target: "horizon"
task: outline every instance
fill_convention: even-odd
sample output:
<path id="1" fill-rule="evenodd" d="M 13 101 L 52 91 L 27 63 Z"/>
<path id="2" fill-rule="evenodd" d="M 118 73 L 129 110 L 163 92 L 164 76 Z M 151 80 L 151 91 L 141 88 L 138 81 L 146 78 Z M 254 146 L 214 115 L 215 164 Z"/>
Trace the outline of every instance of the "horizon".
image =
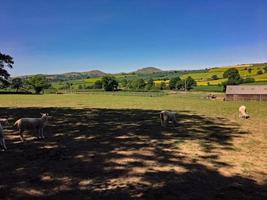
<path id="1" fill-rule="evenodd" d="M 193 70 L 234 65 L 267 62 L 266 50 L 267 36 L 266 37 L 267 28 L 265 11 L 267 7 L 267 2 L 262 0 L 250 1 L 242 1 L 238 0 L 221 2 L 209 1 L 155 1 L 94 1 L 40 1 L 29 0 L 27 3 L 16 0 L 12 0 L 1 4 L 0 22 L 5 29 L 0 32 L 1 44 L 0 49 L 1 53 L 8 54 L 14 58 L 14 69 L 8 70 L 12 76 L 19 76 L 37 74 L 56 74 L 97 70 L 109 73 L 131 72 L 144 67 L 156 67 L 162 70 Z"/>

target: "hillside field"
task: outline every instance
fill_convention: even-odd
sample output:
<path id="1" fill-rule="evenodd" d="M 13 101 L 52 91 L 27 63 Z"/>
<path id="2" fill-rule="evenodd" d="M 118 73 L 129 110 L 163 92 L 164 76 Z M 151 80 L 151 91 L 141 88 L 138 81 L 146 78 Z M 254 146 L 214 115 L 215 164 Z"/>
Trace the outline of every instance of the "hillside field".
<path id="1" fill-rule="evenodd" d="M 222 87 L 215 90 L 213 88 L 216 86 L 227 80 L 223 78 L 224 71 L 230 68 L 235 68 L 239 70 L 240 75 L 244 78 L 254 78 L 256 82 L 255 84 L 264 84 L 267 80 L 267 73 L 264 73 L 265 72 L 264 68 L 267 64 L 244 64 L 246 65 L 226 66 L 227 67 L 211 68 L 206 70 L 176 71 L 165 71 L 150 73 L 139 74 L 137 73 L 125 73 L 112 75 L 119 81 L 123 79 L 131 80 L 135 79 L 139 79 L 141 78 L 147 81 L 148 79 L 153 78 L 156 86 L 160 86 L 161 82 L 165 82 L 168 86 L 169 79 L 175 77 L 180 76 L 183 80 L 190 76 L 197 81 L 197 85 L 198 87 L 194 90 L 205 91 L 222 91 Z M 64 81 L 56 82 L 52 82 L 52 86 L 57 89 L 61 89 L 68 82 L 72 84 L 72 89 L 77 89 L 80 87 L 85 88 L 92 87 L 97 80 L 101 80 L 101 77 L 93 77 L 89 78 L 83 79 Z M 218 80 L 212 80 L 212 75 L 217 75 Z M 262 71 L 263 74 L 257 75 L 258 71 Z M 251 72 L 247 71 L 251 68 Z M 207 86 L 213 86 L 213 87 L 205 87 Z"/>
<path id="2" fill-rule="evenodd" d="M 58 95 L 54 94 L 36 95 L 0 95 L 0 118 L 9 118 L 9 125 L 4 126 L 7 147 L 8 151 L 0 152 L 1 159 L 0 174 L 0 199 L 101 199 L 105 200 L 126 199 L 134 200 L 191 199 L 238 199 L 242 200 L 255 199 L 262 200 L 267 199 L 267 134 L 267 102 L 235 102 L 216 100 L 206 100 L 206 93 L 200 92 L 175 92 L 154 96 L 139 92 L 134 94 L 123 92 L 100 92 L 89 94 L 66 94 Z M 25 131 L 26 142 L 21 143 L 18 134 L 13 125 L 16 120 L 21 117 L 39 117 L 41 112 L 48 112 L 52 117 L 44 131 L 46 138 L 42 140 L 35 139 L 33 132 Z M 164 128 L 160 126 L 159 114 L 161 110 L 171 110 L 177 113 L 177 125 Z M 238 109 L 240 105 L 246 105 L 251 118 L 244 120 L 238 118 Z M 221 99 L 224 94 L 217 94 Z"/>

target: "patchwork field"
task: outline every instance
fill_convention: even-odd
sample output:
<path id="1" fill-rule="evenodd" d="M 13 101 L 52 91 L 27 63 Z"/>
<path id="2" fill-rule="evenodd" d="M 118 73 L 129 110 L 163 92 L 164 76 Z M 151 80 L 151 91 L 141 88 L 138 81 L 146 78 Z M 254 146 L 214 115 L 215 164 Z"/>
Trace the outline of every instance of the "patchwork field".
<path id="1" fill-rule="evenodd" d="M 153 200 L 194 199 L 267 199 L 267 102 L 231 102 L 206 100 L 206 93 L 172 93 L 155 96 L 144 93 L 135 93 L 131 96 L 126 93 L 99 93 L 88 94 L 40 95 L 0 95 L 0 118 L 8 117 L 10 122 L 5 128 L 6 140 L 8 151 L 0 153 L 1 160 L 0 171 L 0 199 L 115 199 L 149 199 Z M 47 112 L 54 116 L 45 129 L 46 140 L 37 140 L 31 132 L 26 132 L 26 142 L 21 143 L 13 125 L 16 119 L 23 117 L 38 117 L 40 112 Z M 178 123 L 176 127 L 160 128 L 159 111 L 167 109 L 176 111 Z M 245 104 L 251 117 L 248 121 L 239 119 L 237 111 L 239 106 Z"/>

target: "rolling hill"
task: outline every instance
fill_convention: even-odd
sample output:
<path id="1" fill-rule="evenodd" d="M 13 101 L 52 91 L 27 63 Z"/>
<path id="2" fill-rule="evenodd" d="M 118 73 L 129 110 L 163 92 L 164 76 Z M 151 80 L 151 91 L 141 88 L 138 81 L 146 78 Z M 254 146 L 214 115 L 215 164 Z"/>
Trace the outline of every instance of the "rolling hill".
<path id="1" fill-rule="evenodd" d="M 162 70 L 158 68 L 154 67 L 146 67 L 144 68 L 138 69 L 138 70 L 134 72 L 136 73 L 152 73 L 161 72 Z"/>

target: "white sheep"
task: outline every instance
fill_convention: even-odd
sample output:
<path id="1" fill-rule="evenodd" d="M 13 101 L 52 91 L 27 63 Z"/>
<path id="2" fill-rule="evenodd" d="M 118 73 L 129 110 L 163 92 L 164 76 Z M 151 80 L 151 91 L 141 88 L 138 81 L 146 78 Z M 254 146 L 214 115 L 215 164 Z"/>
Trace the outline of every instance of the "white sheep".
<path id="1" fill-rule="evenodd" d="M 241 118 L 245 118 L 245 119 L 249 118 L 249 116 L 246 109 L 246 106 L 243 105 L 239 107 L 239 117 Z"/>
<path id="2" fill-rule="evenodd" d="M 18 128 L 20 135 L 21 140 L 22 142 L 24 141 L 23 134 L 24 130 L 27 129 L 36 130 L 38 133 L 37 139 L 42 138 L 43 140 L 44 136 L 43 131 L 44 127 L 47 125 L 48 119 L 51 117 L 46 113 L 41 113 L 41 118 L 22 118 L 16 121 L 14 125 L 15 126 Z"/>
<path id="3" fill-rule="evenodd" d="M 173 125 L 174 126 L 175 126 L 177 122 L 176 119 L 176 114 L 175 112 L 165 111 L 161 111 L 160 115 L 161 125 L 162 127 L 166 127 L 169 122 L 171 121 Z"/>
<path id="4" fill-rule="evenodd" d="M 3 149 L 3 150 L 7 150 L 6 143 L 5 145 L 4 133 L 3 129 L 2 124 L 7 124 L 8 122 L 8 120 L 7 119 L 1 118 L 0 121 L 0 144 Z"/>

